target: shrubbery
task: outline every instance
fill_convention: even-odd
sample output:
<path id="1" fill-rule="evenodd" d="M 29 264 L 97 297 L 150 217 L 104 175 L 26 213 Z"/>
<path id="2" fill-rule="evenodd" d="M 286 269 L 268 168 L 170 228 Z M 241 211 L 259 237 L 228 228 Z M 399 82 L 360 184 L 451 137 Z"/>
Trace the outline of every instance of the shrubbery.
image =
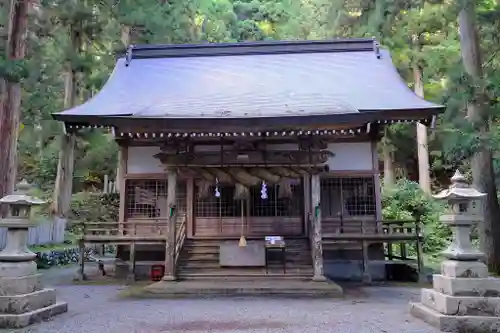
<path id="1" fill-rule="evenodd" d="M 39 269 L 46 269 L 55 266 L 61 266 L 70 264 L 78 262 L 80 253 L 79 248 L 69 248 L 65 249 L 52 250 L 47 252 L 37 252 L 36 262 Z M 91 248 L 85 248 L 85 257 L 95 254 L 95 250 Z"/>
<path id="2" fill-rule="evenodd" d="M 401 179 L 392 187 L 384 188 L 382 195 L 383 217 L 388 220 L 419 220 L 423 229 L 424 237 L 423 252 L 433 255 L 436 254 L 444 248 L 449 242 L 451 238 L 451 233 L 448 227 L 439 222 L 439 217 L 443 211 L 444 206 L 423 192 L 417 183 L 409 181 L 405 179 Z"/>
<path id="3" fill-rule="evenodd" d="M 88 222 L 114 222 L 118 221 L 119 211 L 119 193 L 105 193 L 85 192 L 81 192 L 73 195 L 68 219 L 70 222 L 68 226 L 69 231 L 74 234 L 77 235 L 81 234 L 81 223 Z"/>
<path id="4" fill-rule="evenodd" d="M 73 194 L 69 217 L 70 223 L 93 222 L 111 222 L 118 221 L 119 211 L 119 193 L 106 193 L 84 192 Z"/>

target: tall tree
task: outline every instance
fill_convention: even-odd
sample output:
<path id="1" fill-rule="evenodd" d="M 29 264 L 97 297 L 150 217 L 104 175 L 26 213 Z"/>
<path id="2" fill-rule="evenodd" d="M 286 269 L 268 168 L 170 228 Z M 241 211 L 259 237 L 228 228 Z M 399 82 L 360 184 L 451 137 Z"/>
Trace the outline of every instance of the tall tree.
<path id="1" fill-rule="evenodd" d="M 460 38 L 462 58 L 465 71 L 470 77 L 474 90 L 467 102 L 467 117 L 479 137 L 484 138 L 489 134 L 491 118 L 489 111 L 489 102 L 485 90 L 485 84 L 478 33 L 476 29 L 476 14 L 475 9 L 476 1 L 468 0 L 462 0 L 458 19 L 459 23 Z M 497 196 L 497 191 L 492 161 L 492 152 L 488 145 L 483 143 L 473 155 L 471 163 L 473 183 L 478 190 L 487 194 L 481 205 L 484 221 L 480 226 L 480 239 L 481 247 L 486 255 L 489 268 L 493 271 L 500 272 L 500 208 Z"/>
<path id="2" fill-rule="evenodd" d="M 61 26 L 65 28 L 69 37 L 66 57 L 67 59 L 65 72 L 64 95 L 64 108 L 68 109 L 76 105 L 80 91 L 78 83 L 79 75 L 84 67 L 83 60 L 81 56 L 83 52 L 84 40 L 86 33 L 87 24 L 92 21 L 94 13 L 91 6 L 89 9 L 87 1 L 76 0 L 69 2 L 59 3 L 60 8 L 56 11 L 61 23 Z M 59 156 L 52 209 L 53 216 L 57 219 L 64 219 L 70 207 L 72 192 L 74 164 L 74 154 L 76 139 L 75 133 L 69 132 L 64 132 L 60 138 L 60 146 Z"/>
<path id="3" fill-rule="evenodd" d="M 419 183 L 422 190 L 427 194 L 431 194 L 431 180 L 430 173 L 429 154 L 428 145 L 427 128 L 424 124 L 418 123 L 416 125 L 417 151 L 418 161 Z M 413 63 L 413 71 L 414 91 L 419 97 L 424 98 L 423 66 L 417 57 Z M 413 36 L 413 44 L 419 54 L 421 51 L 421 46 L 420 39 L 422 38 L 421 34 Z"/>
<path id="4" fill-rule="evenodd" d="M 19 81 L 19 77 L 3 75 L 0 85 L 1 92 L 0 117 L 0 198 L 14 190 L 17 172 L 17 140 L 19 131 L 19 127 L 21 96 L 21 87 Z M 8 22 L 7 41 L 5 47 L 5 56 L 4 66 L 6 67 L 23 59 L 26 53 L 26 43 L 28 23 L 28 14 L 31 2 L 27 1 L 11 0 L 8 10 Z M 0 212 L 0 217 L 6 212 L 3 208 Z M 8 72 L 8 69 L 4 68 L 4 73 Z"/>

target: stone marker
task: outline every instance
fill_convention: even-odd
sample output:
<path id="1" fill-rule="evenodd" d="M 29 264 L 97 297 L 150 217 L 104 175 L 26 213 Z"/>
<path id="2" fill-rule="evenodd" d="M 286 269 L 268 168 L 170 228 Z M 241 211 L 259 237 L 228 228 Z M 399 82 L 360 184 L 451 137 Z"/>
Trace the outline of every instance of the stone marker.
<path id="1" fill-rule="evenodd" d="M 43 288 L 40 278 L 41 274 L 37 274 L 37 266 L 34 260 L 37 256 L 27 248 L 27 242 L 28 228 L 35 226 L 30 220 L 30 206 L 43 204 L 43 201 L 25 194 L 31 186 L 24 180 L 17 185 L 17 191 L 0 199 L 0 204 L 9 205 L 9 212 L 7 218 L 0 220 L 0 227 L 8 228 L 6 247 L 0 253 L 0 328 L 16 328 L 23 327 L 67 311 L 67 303 L 56 302 L 55 290 Z"/>
<path id="2" fill-rule="evenodd" d="M 475 200 L 482 198 L 486 195 L 473 188 L 472 189 L 458 170 L 451 179 L 452 183 L 450 187 L 434 196 L 437 199 L 448 201 L 450 211 L 441 217 L 441 222 L 449 225 L 453 233 L 452 244 L 441 254 L 447 259 L 441 263 L 441 274 L 433 275 L 433 289 L 422 289 L 420 303 L 410 303 L 410 313 L 415 316 L 445 332 L 458 332 L 477 333 L 500 332 L 500 279 L 489 277 L 487 266 L 481 260 L 485 255 L 472 246 L 470 239 L 471 233 L 471 228 L 477 224 L 481 217 L 473 212 Z"/>

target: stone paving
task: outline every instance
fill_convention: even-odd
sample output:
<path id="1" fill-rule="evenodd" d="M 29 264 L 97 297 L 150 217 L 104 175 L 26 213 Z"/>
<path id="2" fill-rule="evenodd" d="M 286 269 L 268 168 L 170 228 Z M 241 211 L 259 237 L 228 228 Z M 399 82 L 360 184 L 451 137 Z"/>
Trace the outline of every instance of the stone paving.
<path id="1" fill-rule="evenodd" d="M 345 299 L 285 299 L 249 298 L 157 300 L 153 299 L 128 300 L 120 299 L 118 294 L 125 288 L 116 286 L 57 285 L 58 298 L 69 303 L 69 313 L 54 317 L 51 321 L 37 324 L 29 328 L 1 332 L 36 333 L 86 333 L 90 332 L 127 333 L 219 332 L 224 333 L 349 333 L 437 333 L 438 331 L 418 320 L 411 317 L 408 313 L 408 300 L 418 298 L 419 288 L 372 287 L 363 289 L 362 295 L 349 293 Z M 54 278 L 61 275 L 71 276 L 67 271 L 62 270 L 59 274 L 47 274 L 48 280 L 58 284 L 64 282 Z"/>

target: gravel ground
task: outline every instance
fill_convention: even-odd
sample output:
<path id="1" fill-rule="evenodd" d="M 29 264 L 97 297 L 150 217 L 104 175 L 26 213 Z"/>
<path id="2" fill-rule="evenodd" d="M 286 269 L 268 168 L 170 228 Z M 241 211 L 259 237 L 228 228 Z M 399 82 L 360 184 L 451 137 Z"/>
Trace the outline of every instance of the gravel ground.
<path id="1" fill-rule="evenodd" d="M 125 333 L 213 332 L 234 333 L 316 333 L 438 333 L 434 329 L 408 315 L 408 300 L 418 298 L 419 290 L 411 288 L 375 287 L 363 289 L 370 297 L 355 297 L 343 300 L 277 299 L 261 299 L 167 300 L 118 300 L 117 295 L 121 288 L 116 286 L 79 286 L 58 285 L 58 299 L 69 302 L 69 312 L 55 317 L 51 321 L 37 324 L 29 328 L 9 332 L 38 333 L 82 333 L 86 332 Z M 54 276 L 70 276 L 70 270 L 61 270 L 60 273 L 46 276 L 54 283 Z M 57 280 L 56 284 L 63 283 Z"/>

